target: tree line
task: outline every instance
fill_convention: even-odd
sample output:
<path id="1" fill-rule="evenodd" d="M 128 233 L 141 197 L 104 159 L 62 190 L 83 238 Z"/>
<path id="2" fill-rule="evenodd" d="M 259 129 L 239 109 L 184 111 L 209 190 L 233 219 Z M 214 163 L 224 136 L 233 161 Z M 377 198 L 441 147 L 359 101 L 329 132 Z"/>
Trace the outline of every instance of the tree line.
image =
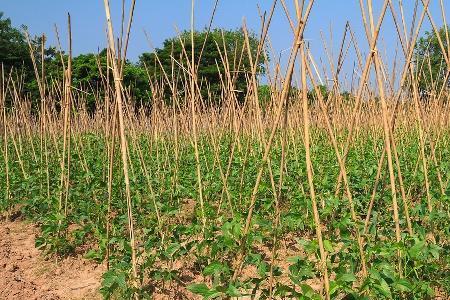
<path id="1" fill-rule="evenodd" d="M 258 49 L 259 41 L 255 34 L 250 33 L 246 36 L 242 29 L 230 30 L 215 29 L 194 32 L 194 50 L 200 94 L 211 105 L 221 105 L 225 82 L 231 78 L 237 101 L 242 104 L 250 86 L 248 82 L 252 69 L 250 58 L 255 59 Z M 141 53 L 136 63 L 128 60 L 124 63 L 123 81 L 133 101 L 140 105 L 151 105 L 152 93 L 157 92 L 168 104 L 176 97 L 179 101 L 185 99 L 184 86 L 192 49 L 190 31 L 185 31 L 180 34 L 166 39 L 161 48 L 157 48 L 152 52 Z M 39 66 L 43 56 L 47 80 L 62 81 L 63 71 L 63 61 L 67 61 L 68 54 L 59 52 L 53 45 L 41 50 L 44 37 L 38 36 L 27 38 L 25 25 L 18 28 L 13 27 L 10 19 L 0 12 L 0 62 L 6 75 L 11 74 L 22 82 L 22 93 L 32 101 L 38 102 L 40 95 L 31 57 L 32 54 Z M 415 61 L 418 70 L 419 86 L 422 92 L 438 89 L 449 84 L 448 73 L 449 67 L 446 65 L 440 41 L 447 50 L 449 48 L 445 26 L 439 30 L 440 40 L 435 32 L 427 32 L 418 41 L 415 51 Z M 86 92 L 87 107 L 91 110 L 95 109 L 95 96 L 104 89 L 104 76 L 107 71 L 107 50 L 103 49 L 97 53 L 80 54 L 72 58 L 72 72 L 73 86 Z M 269 86 L 259 85 L 260 101 L 267 101 L 271 94 Z M 267 56 L 260 53 L 256 69 L 259 74 L 263 74 Z M 319 88 L 325 96 L 330 93 L 325 85 Z M 347 99 L 351 96 L 348 92 L 343 94 Z M 314 100 L 314 93 L 310 92 L 309 97 Z"/>
<path id="2" fill-rule="evenodd" d="M 250 46 L 252 55 L 256 55 L 259 42 L 255 35 L 250 33 L 247 41 L 243 31 L 239 29 L 231 30 L 214 29 L 194 32 L 194 51 L 197 68 L 197 76 L 202 96 L 210 101 L 215 105 L 219 104 L 224 78 L 228 70 L 224 60 L 226 59 L 228 66 L 236 74 L 233 78 L 236 90 L 238 90 L 238 101 L 242 101 L 248 87 L 246 77 L 251 70 L 251 66 L 246 46 Z M 153 92 L 149 80 L 160 82 L 164 90 L 160 91 L 169 103 L 173 97 L 170 87 L 179 86 L 178 98 L 183 99 L 183 90 L 182 85 L 192 49 L 190 31 L 184 31 L 180 35 L 166 39 L 161 47 L 151 52 L 142 53 L 136 63 L 128 60 L 124 63 L 123 76 L 124 85 L 128 88 L 132 99 L 137 103 L 145 105 L 151 102 Z M 5 17 L 0 11 L 0 62 L 3 66 L 5 75 L 12 73 L 14 78 L 19 78 L 23 83 L 22 91 L 31 99 L 39 99 L 40 95 L 31 57 L 34 54 L 37 66 L 41 65 L 43 52 L 46 79 L 55 81 L 62 80 L 63 72 L 63 62 L 68 60 L 68 56 L 65 52 L 60 53 L 55 46 L 46 47 L 42 52 L 43 37 L 37 36 L 27 39 L 25 25 L 18 29 L 12 26 L 11 19 Z M 72 58 L 72 86 L 89 93 L 101 91 L 104 87 L 104 75 L 107 71 L 108 51 L 104 49 L 96 53 L 81 54 Z M 258 64 L 257 72 L 263 73 L 264 57 L 260 57 Z M 95 97 L 87 96 L 88 105 L 92 109 L 95 104 Z M 170 79 L 171 85 L 167 84 L 166 79 Z"/>

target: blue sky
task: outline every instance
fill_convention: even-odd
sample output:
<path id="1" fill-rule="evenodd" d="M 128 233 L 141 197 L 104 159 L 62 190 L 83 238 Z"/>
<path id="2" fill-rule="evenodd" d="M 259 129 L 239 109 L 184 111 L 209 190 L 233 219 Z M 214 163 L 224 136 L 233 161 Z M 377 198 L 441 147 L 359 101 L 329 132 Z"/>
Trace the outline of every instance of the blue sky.
<path id="1" fill-rule="evenodd" d="M 102 0 L 1 0 L 0 10 L 17 26 L 26 24 L 32 34 L 46 33 L 51 44 L 55 44 L 54 23 L 58 26 L 64 48 L 66 48 L 67 12 L 72 15 L 73 48 L 75 54 L 94 52 L 105 47 L 105 16 Z M 152 44 L 156 47 L 160 46 L 165 38 L 176 35 L 176 28 L 181 30 L 190 28 L 190 0 L 137 0 L 134 23 L 128 57 L 135 61 L 142 52 L 151 51 L 144 34 L 144 29 L 149 34 Z M 367 49 L 367 43 L 362 25 L 358 0 L 316 0 L 305 35 L 306 39 L 310 40 L 311 49 L 316 61 L 322 60 L 326 68 L 329 64 L 322 46 L 321 31 L 336 57 L 346 21 L 349 21 L 354 31 L 361 49 Z M 216 17 L 212 26 L 226 28 L 236 28 L 241 27 L 244 17 L 249 28 L 258 31 L 261 25 L 258 9 L 270 11 L 272 0 L 220 0 Z M 276 53 L 291 46 L 292 35 L 281 5 L 278 4 L 269 35 L 271 43 Z M 390 13 L 387 13 L 382 31 L 379 48 L 388 60 L 393 58 L 397 44 L 396 34 Z M 196 0 L 196 29 L 207 26 L 215 0 Z M 110 0 L 117 34 L 119 28 L 121 0 Z M 438 26 L 443 24 L 439 6 L 439 0 L 431 0 L 431 11 L 435 21 Z M 403 0 L 407 19 L 411 19 L 414 0 Z M 351 72 L 356 55 L 351 50 L 344 71 Z M 383 0 L 373 0 L 376 16 L 381 8 Z M 445 13 L 450 19 L 450 5 L 446 4 Z M 426 19 L 424 30 L 430 30 L 430 24 Z M 285 0 L 292 7 L 293 0 Z M 445 4 L 449 0 L 443 0 Z"/>

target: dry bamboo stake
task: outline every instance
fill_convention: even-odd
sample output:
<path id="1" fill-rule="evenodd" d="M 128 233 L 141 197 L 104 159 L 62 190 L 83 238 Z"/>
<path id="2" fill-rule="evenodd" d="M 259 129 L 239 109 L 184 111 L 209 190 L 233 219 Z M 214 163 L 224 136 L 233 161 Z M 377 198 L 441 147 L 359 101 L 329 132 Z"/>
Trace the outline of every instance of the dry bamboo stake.
<path id="1" fill-rule="evenodd" d="M 410 74 L 412 82 L 413 90 L 414 105 L 416 116 L 416 120 L 419 133 L 420 150 L 422 161 L 422 165 L 424 176 L 426 190 L 427 200 L 427 204 L 429 212 L 433 211 L 432 210 L 432 206 L 431 201 L 430 188 L 428 178 L 428 170 L 425 152 L 425 142 L 422 124 L 422 119 L 418 99 L 419 98 L 417 85 L 415 81 L 414 82 L 413 67 L 410 62 Z"/>
<path id="2" fill-rule="evenodd" d="M 46 176 L 47 194 L 47 198 L 50 199 L 50 180 L 49 165 L 48 150 L 47 139 L 47 135 L 45 129 L 43 130 L 44 140 L 44 149 L 46 172 Z M 46 110 L 44 106 L 43 128 L 48 128 L 46 126 L 46 118 L 45 113 L 46 115 Z"/>
<path id="3" fill-rule="evenodd" d="M 279 103 L 275 113 L 275 119 L 272 126 L 271 133 L 267 142 L 262 160 L 257 175 L 255 184 L 252 193 L 245 225 L 243 232 L 243 240 L 241 244 L 240 250 L 236 258 L 235 270 L 233 276 L 232 281 L 235 281 L 240 274 L 243 266 L 246 247 L 247 236 L 249 232 L 254 208 L 256 201 L 256 197 L 264 169 L 265 164 L 267 163 L 274 136 L 280 120 L 285 101 L 287 100 L 290 88 L 292 76 L 296 58 L 298 52 L 305 27 L 311 10 L 315 0 L 310 0 L 308 8 L 302 21 L 298 23 L 294 40 L 294 44 L 291 51 L 290 62 L 286 74 L 282 92 L 280 98 L 280 103 Z"/>
<path id="4" fill-rule="evenodd" d="M 137 0 L 132 0 L 131 6 L 128 19 L 127 30 L 125 40 L 125 45 L 123 49 L 122 59 L 120 67 L 120 72 L 121 76 L 123 76 L 124 64 L 125 66 L 129 41 L 133 19 L 136 1 Z M 123 36 L 121 39 L 121 45 L 123 42 Z M 124 20 L 124 19 L 125 18 L 121 19 Z"/>
<path id="5" fill-rule="evenodd" d="M 401 232 L 399 222 L 398 206 L 396 197 L 395 178 L 393 164 L 391 146 L 391 139 L 387 106 L 384 91 L 384 85 L 381 74 L 380 60 L 376 51 L 374 57 L 376 74 L 378 86 L 382 109 L 384 135 L 386 152 L 388 161 L 388 165 L 390 180 L 391 192 L 393 204 L 393 210 L 395 226 L 396 238 L 397 242 L 401 242 Z M 400 265 L 400 259 L 399 262 Z"/>
<path id="6" fill-rule="evenodd" d="M 110 256 L 110 243 L 112 211 L 112 193 L 113 175 L 115 144 L 116 140 L 117 124 L 117 120 L 116 122 L 118 108 L 117 107 L 117 102 L 115 102 L 114 109 L 111 132 L 112 131 L 110 139 L 111 143 L 109 147 L 109 152 L 108 175 L 108 196 L 106 228 L 106 238 L 107 242 L 106 253 L 106 258 L 107 270 L 111 269 L 110 268 L 110 264 L 109 260 Z"/>
<path id="7" fill-rule="evenodd" d="M 323 100 L 323 97 L 316 84 L 313 75 L 307 63 L 304 71 L 307 71 L 309 76 L 310 77 L 320 104 L 321 109 L 326 125 L 329 137 L 333 146 L 335 153 L 337 157 L 339 166 L 342 174 L 347 197 L 349 202 L 352 219 L 358 225 L 359 221 L 354 208 L 353 199 L 348 180 L 347 175 L 346 167 L 342 160 L 341 154 L 340 154 L 336 138 L 331 125 L 330 122 L 328 113 L 326 109 L 326 105 Z M 363 244 L 363 240 L 360 234 L 358 226 L 356 225 L 354 230 L 355 230 L 357 240 L 360 254 L 362 270 L 363 277 L 367 276 L 367 269 L 365 257 Z M 311 60 L 312 58 L 311 54 L 310 56 Z"/>
<path id="8" fill-rule="evenodd" d="M 204 204 L 202 183 L 201 168 L 198 147 L 197 124 L 197 119 L 195 106 L 196 94 L 195 86 L 197 81 L 195 64 L 194 47 L 194 10 L 195 0 L 191 0 L 191 63 L 190 94 L 191 99 L 190 103 L 191 108 L 192 128 L 194 144 L 194 148 L 196 161 L 196 169 L 198 189 L 198 194 L 199 198 L 202 217 L 202 229 L 203 235 L 205 232 L 206 222 L 206 218 L 204 208 Z"/>
<path id="9" fill-rule="evenodd" d="M 400 161 L 399 161 L 395 139 L 393 132 L 395 124 L 395 119 L 394 119 L 397 109 L 398 104 L 397 102 L 392 115 L 391 120 L 390 133 L 392 145 L 393 152 L 397 169 L 398 177 L 402 199 L 404 207 L 404 211 L 408 229 L 409 234 L 412 235 L 413 233 L 411 222 L 409 214 L 409 209 L 408 200 L 407 200 L 403 182 L 403 177 L 401 171 Z M 396 25 L 398 37 L 401 42 L 402 49 L 405 56 L 406 56 L 408 52 L 406 47 L 403 42 L 395 12 L 392 5 L 392 2 L 390 2 L 390 6 L 395 25 Z M 393 80 L 389 87 L 393 90 Z M 370 211 L 367 215 L 368 218 L 370 218 Z M 373 202 L 370 206 L 370 210 L 372 208 Z M 384 152 L 382 157 L 384 158 Z"/>
<path id="10" fill-rule="evenodd" d="M 228 178 L 230 174 L 231 170 L 231 164 L 233 160 L 236 146 L 240 143 L 239 134 L 241 130 L 242 122 L 242 114 L 238 116 L 239 120 L 232 143 L 227 166 L 226 173 L 224 176 L 222 170 L 220 170 L 223 183 L 223 186 L 221 194 L 221 199 L 219 203 L 218 214 L 221 210 L 221 204 L 223 200 L 223 194 L 225 193 L 231 209 L 232 216 L 234 215 L 234 211 L 229 192 L 228 185 Z M 230 68 L 225 40 L 222 33 L 224 52 L 222 56 L 221 50 L 218 44 L 216 43 L 217 48 L 221 57 L 222 63 L 225 70 L 225 74 L 228 85 L 222 84 L 224 90 L 229 89 L 229 97 L 230 101 L 228 109 L 231 111 L 230 114 L 234 115 L 235 111 L 230 109 L 235 108 L 231 99 L 235 99 L 237 102 L 236 94 L 232 91 L 234 90 L 233 83 L 236 78 L 235 74 L 232 79 Z M 213 141 L 213 146 L 218 149 L 217 144 L 214 138 L 211 128 L 209 128 L 212 141 Z M 219 168 L 221 168 L 220 163 L 217 156 L 217 163 L 219 164 Z M 241 52 L 242 57 L 245 48 L 244 46 Z M 220 133 L 218 140 L 220 141 L 222 137 Z M 227 114 L 229 112 L 227 109 Z M 236 68 L 239 69 L 239 66 Z M 241 57 L 239 60 L 241 61 Z M 218 65 L 218 69 L 220 69 Z"/>
<path id="11" fill-rule="evenodd" d="M 223 191 L 225 191 L 232 219 L 233 217 L 234 219 L 234 209 L 228 187 L 226 174 L 224 174 L 223 169 L 219 155 L 220 154 L 220 150 L 217 144 L 217 142 L 211 127 L 208 127 L 208 129 L 212 145 L 213 145 L 214 155 L 214 160 L 218 167 L 222 182 L 223 186 Z M 221 206 L 222 201 L 222 197 L 219 203 L 219 211 Z"/>
<path id="12" fill-rule="evenodd" d="M 40 162 L 39 160 L 40 165 L 39 170 L 40 168 L 40 191 L 42 192 L 43 187 L 42 182 L 42 167 L 44 164 L 43 151 L 44 145 L 44 134 L 45 130 L 44 125 L 44 120 L 42 117 L 42 112 L 44 111 L 45 103 L 45 98 L 41 98 L 39 117 L 40 131 Z M 44 55 L 45 39 L 45 35 L 42 35 L 41 48 L 41 74 L 42 82 L 44 83 L 45 82 L 44 75 L 45 77 Z"/>
<path id="13" fill-rule="evenodd" d="M 391 126 L 390 131 L 391 139 L 393 152 L 397 169 L 398 179 L 399 181 L 401 194 L 404 207 L 404 211 L 408 229 L 408 231 L 411 237 L 413 235 L 413 231 L 409 213 L 409 208 L 408 199 L 407 199 L 404 186 L 402 172 L 401 174 L 400 160 L 399 160 L 397 148 L 393 131 Z"/>
<path id="14" fill-rule="evenodd" d="M 65 172 L 66 166 L 66 159 L 69 155 L 67 154 L 68 142 L 70 138 L 69 128 L 70 116 L 69 118 L 71 106 L 70 101 L 70 84 L 69 80 L 70 74 L 69 76 L 67 69 L 64 68 L 64 109 L 63 107 L 64 114 L 63 137 L 63 148 L 61 160 L 60 188 L 59 203 L 59 213 L 62 213 L 63 209 L 63 198 L 65 187 L 65 182 L 67 181 Z M 66 212 L 65 208 L 63 212 Z M 70 14 L 69 19 L 70 21 Z M 58 222 L 61 223 L 61 221 Z"/>
<path id="15" fill-rule="evenodd" d="M 42 100 L 44 96 L 44 94 L 43 87 L 40 79 L 37 67 L 35 56 L 34 57 L 35 52 L 33 47 L 31 44 L 30 38 L 28 32 L 25 32 L 26 41 L 27 41 L 29 47 L 30 57 L 32 62 L 35 75 L 38 83 L 38 87 L 41 98 Z M 21 116 L 23 120 L 26 124 L 26 133 L 27 133 L 32 150 L 33 156 L 36 163 L 37 161 L 37 157 L 35 152 L 34 145 L 29 129 L 31 126 L 29 122 L 28 118 L 25 117 L 23 108 L 21 109 L 20 110 Z M 16 90 L 14 84 L 14 91 L 16 95 L 16 100 L 18 100 L 19 96 Z M 21 107 L 23 106 L 21 102 L 22 101 L 18 101 L 18 106 Z M 41 50 L 42 54 L 42 58 L 43 56 L 43 49 Z M 41 44 L 42 46 L 43 47 L 43 44 Z"/>
<path id="16" fill-rule="evenodd" d="M 28 179 L 28 175 L 25 170 L 24 165 L 21 154 L 20 153 L 15 136 L 11 128 L 11 124 L 8 123 L 10 122 L 6 122 L 5 125 L 6 127 L 9 131 L 10 136 L 13 143 L 14 149 L 17 156 L 17 159 L 24 178 L 26 180 Z"/>
<path id="17" fill-rule="evenodd" d="M 260 144 L 265 146 L 266 142 L 265 133 L 262 117 L 258 94 L 257 81 L 256 75 L 258 64 L 258 60 L 260 55 L 259 51 L 257 54 L 254 63 L 253 60 L 250 46 L 249 41 L 248 32 L 244 21 L 243 29 L 245 41 L 247 47 L 248 57 L 250 61 L 250 65 L 252 72 L 251 76 L 252 86 L 253 103 L 254 107 L 255 107 L 259 132 L 258 130 Z M 274 191 L 274 195 L 276 198 L 276 192 L 275 183 L 273 179 L 272 165 L 270 155 L 267 159 L 267 168 L 271 182 L 272 187 Z M 270 24 L 272 15 L 275 8 L 276 1 L 275 0 L 271 10 L 270 18 L 267 22 L 266 26 L 263 26 L 263 37 L 259 45 L 264 42 L 265 38 L 265 34 L 267 34 L 268 27 Z"/>
<path id="18" fill-rule="evenodd" d="M 378 188 L 379 178 L 380 178 L 383 166 L 386 153 L 386 149 L 384 148 L 378 164 L 377 171 L 375 179 L 375 182 L 372 191 L 371 198 L 367 212 L 364 227 L 363 234 L 366 234 L 368 229 L 371 214 L 376 194 Z"/>
<path id="19" fill-rule="evenodd" d="M 272 242 L 273 244 L 271 252 L 271 262 L 269 274 L 269 298 L 272 299 L 273 295 L 273 269 L 275 261 L 277 255 L 278 243 L 278 231 L 280 218 L 281 214 L 280 209 L 280 202 L 282 198 L 282 194 L 283 178 L 286 155 L 287 126 L 288 114 L 288 105 L 289 104 L 285 103 L 284 110 L 284 118 L 282 126 L 281 143 L 281 148 L 282 150 L 280 164 L 280 175 L 278 183 L 278 192 L 275 196 L 275 215 L 274 224 L 275 228 Z M 301 16 L 297 17 L 300 21 Z"/>
<path id="20" fill-rule="evenodd" d="M 71 89 L 72 83 L 72 43 L 71 22 L 71 18 L 69 13 L 68 16 L 68 32 L 69 52 L 67 68 L 66 85 L 65 95 L 66 99 L 66 106 L 65 117 L 67 116 L 67 163 L 67 173 L 65 179 L 65 188 L 64 196 L 65 194 L 64 209 L 64 216 L 67 217 L 68 204 L 69 190 L 70 170 L 71 156 L 71 137 L 72 133 L 71 126 L 72 93 Z"/>
<path id="21" fill-rule="evenodd" d="M 345 163 L 347 156 L 351 143 L 353 137 L 353 133 L 355 128 L 356 119 L 360 110 L 361 105 L 361 101 L 365 86 L 369 73 L 372 62 L 373 56 L 373 52 L 376 47 L 381 26 L 383 22 L 389 0 L 385 0 L 382 11 L 378 20 L 376 28 L 371 36 L 370 43 L 370 52 L 367 57 L 365 66 L 362 74 L 359 88 L 356 96 L 355 105 L 352 115 L 350 123 L 349 131 L 345 145 L 344 150 L 343 158 L 343 162 Z M 337 180 L 336 190 L 338 191 L 341 183 L 342 177 L 341 171 Z M 367 27 L 366 23 L 363 24 Z M 368 29 L 365 30 L 368 31 Z"/>
<path id="22" fill-rule="evenodd" d="M 6 114 L 6 109 L 5 78 L 5 72 L 3 62 L 1 68 L 2 79 L 0 103 L 1 103 L 3 119 L 4 147 L 4 155 L 3 153 L 4 159 L 5 168 L 6 182 L 6 200 L 8 204 L 8 216 L 11 212 L 10 191 L 9 168 L 8 145 L 8 141 L 7 122 L 8 122 Z"/>
<path id="23" fill-rule="evenodd" d="M 108 28 L 108 42 L 112 58 L 112 68 L 114 79 L 118 114 L 120 141 L 122 162 L 124 177 L 127 203 L 128 227 L 129 232 L 133 275 L 132 282 L 135 288 L 138 288 L 138 283 L 136 253 L 136 246 L 134 234 L 134 225 L 132 209 L 130 183 L 128 169 L 127 151 L 128 153 L 125 131 L 124 116 L 123 112 L 122 89 L 121 78 L 115 52 L 114 33 L 111 19 L 109 3 L 108 0 L 104 0 L 105 11 Z M 134 298 L 138 298 L 136 293 Z"/>
<path id="24" fill-rule="evenodd" d="M 140 145 L 140 143 L 135 141 L 138 140 L 136 131 L 134 127 L 133 122 L 129 113 L 128 114 L 128 115 L 130 119 L 129 121 L 131 132 L 132 137 L 131 138 L 132 144 L 134 144 L 134 148 L 136 148 L 139 156 L 140 165 L 146 179 L 147 185 L 149 189 L 151 198 L 152 198 L 153 205 L 156 215 L 159 228 L 162 229 L 163 224 L 161 219 L 159 210 L 156 201 L 156 196 L 154 192 L 153 186 L 152 186 L 149 172 L 147 167 L 145 164 L 145 162 L 142 149 Z M 161 235 L 161 239 L 164 240 L 164 236 L 162 232 Z"/>
<path id="25" fill-rule="evenodd" d="M 322 237 L 322 232 L 320 218 L 317 206 L 314 186 L 313 177 L 313 168 L 311 160 L 310 148 L 309 115 L 307 94 L 306 63 L 305 47 L 303 42 L 300 49 L 302 61 L 302 84 L 303 112 L 304 132 L 305 154 L 308 181 L 315 225 L 316 231 L 316 236 L 318 241 L 321 260 L 321 271 L 323 272 L 326 297 L 329 300 L 330 298 L 328 273 L 326 261 L 327 260 Z"/>

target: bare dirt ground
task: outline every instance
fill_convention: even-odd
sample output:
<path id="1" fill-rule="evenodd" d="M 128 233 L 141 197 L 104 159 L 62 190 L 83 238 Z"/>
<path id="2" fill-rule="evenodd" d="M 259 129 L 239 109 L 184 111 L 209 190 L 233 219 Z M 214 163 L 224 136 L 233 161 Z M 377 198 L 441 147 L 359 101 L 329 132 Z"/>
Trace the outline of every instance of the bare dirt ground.
<path id="1" fill-rule="evenodd" d="M 64 299 L 101 299 L 99 292 L 101 278 L 105 267 L 86 260 L 81 257 L 68 257 L 58 261 L 54 258 L 46 260 L 40 251 L 35 248 L 35 235 L 37 231 L 35 226 L 20 220 L 10 221 L 0 221 L 0 299 L 10 300 L 23 299 L 49 300 Z"/>

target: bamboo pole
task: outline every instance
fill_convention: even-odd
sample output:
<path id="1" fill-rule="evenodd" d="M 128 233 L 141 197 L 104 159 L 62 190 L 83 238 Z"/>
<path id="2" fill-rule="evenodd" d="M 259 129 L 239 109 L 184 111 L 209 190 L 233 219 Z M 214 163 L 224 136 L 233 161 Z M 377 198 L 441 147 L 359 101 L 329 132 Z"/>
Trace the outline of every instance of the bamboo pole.
<path id="1" fill-rule="evenodd" d="M 126 199 L 127 205 L 128 227 L 130 241 L 132 268 L 132 276 L 133 274 L 132 282 L 136 290 L 138 287 L 138 282 L 136 248 L 133 213 L 131 198 L 130 182 L 128 170 L 128 150 L 126 138 L 123 109 L 122 88 L 122 79 L 119 70 L 120 70 L 117 61 L 114 39 L 114 33 L 112 24 L 109 4 L 108 0 L 104 0 L 105 11 L 108 29 L 108 41 L 112 59 L 112 68 L 114 79 L 115 94 L 117 105 L 120 141 L 121 155 L 125 186 Z M 138 298 L 137 294 L 135 293 L 135 298 Z"/>

